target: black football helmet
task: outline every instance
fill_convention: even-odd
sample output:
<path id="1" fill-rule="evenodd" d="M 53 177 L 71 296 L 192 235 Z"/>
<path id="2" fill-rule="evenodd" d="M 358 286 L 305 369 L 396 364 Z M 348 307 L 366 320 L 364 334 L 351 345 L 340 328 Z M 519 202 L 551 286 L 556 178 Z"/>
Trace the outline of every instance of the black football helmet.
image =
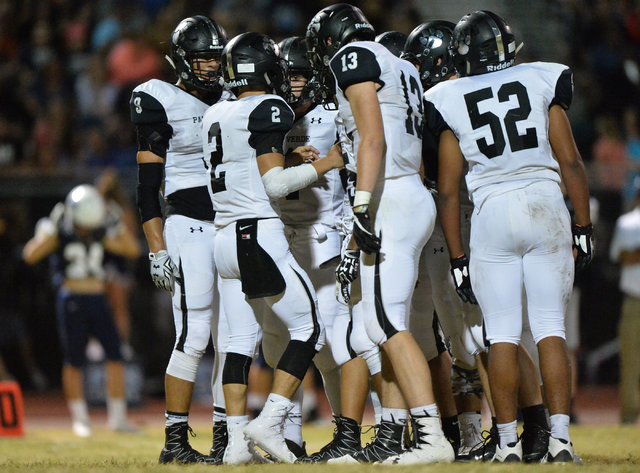
<path id="1" fill-rule="evenodd" d="M 368 41 L 373 41 L 375 37 L 375 30 L 359 8 L 345 3 L 339 3 L 327 7 L 319 11 L 310 22 L 307 28 L 306 37 L 307 50 L 317 78 L 322 86 L 322 92 L 325 99 L 333 98 L 335 86 L 329 67 L 329 62 L 338 50 L 353 38 Z"/>
<path id="2" fill-rule="evenodd" d="M 294 109 L 297 107 L 313 101 L 319 98 L 319 85 L 314 76 L 313 69 L 307 51 L 305 39 L 299 36 L 295 36 L 284 39 L 278 44 L 281 53 L 287 64 L 288 68 L 289 78 L 293 75 L 303 75 L 307 80 L 306 84 L 298 89 L 294 89 L 291 85 L 291 93 L 293 102 L 288 104 Z M 295 94 L 299 92 L 299 97 L 295 99 Z"/>
<path id="3" fill-rule="evenodd" d="M 422 85 L 425 90 L 440 82 L 446 75 L 455 72 L 449 49 L 455 24 L 451 22 L 442 20 L 435 20 L 418 25 L 410 34 L 405 44 L 404 51 L 401 57 L 418 66 Z"/>
<path id="4" fill-rule="evenodd" d="M 266 91 L 280 96 L 288 102 L 291 102 L 290 92 L 288 66 L 281 54 L 278 45 L 270 38 L 262 33 L 248 32 L 238 35 L 229 41 L 222 52 L 222 69 L 225 85 L 235 93 L 239 87 L 248 86 L 262 86 Z"/>
<path id="5" fill-rule="evenodd" d="M 171 62 L 181 82 L 185 84 L 188 89 L 194 89 L 206 95 L 213 95 L 219 97 L 222 91 L 222 79 L 219 71 L 205 71 L 200 69 L 196 59 L 215 59 L 220 60 L 221 53 L 227 42 L 227 35 L 222 27 L 206 16 L 199 15 L 183 19 L 172 32 L 170 44 L 170 56 Z"/>
<path id="6" fill-rule="evenodd" d="M 376 36 L 375 42 L 379 43 L 386 47 L 389 51 L 397 57 L 399 57 L 403 51 L 405 43 L 407 39 L 407 35 L 401 32 L 397 31 L 387 31 Z"/>
<path id="7" fill-rule="evenodd" d="M 514 62 L 517 53 L 520 48 L 516 46 L 515 37 L 510 27 L 503 19 L 493 12 L 484 10 L 474 12 L 466 15 L 458 22 L 454 29 L 450 51 L 455 68 L 460 76 L 466 76 L 477 75 L 500 70 L 510 67 Z"/>

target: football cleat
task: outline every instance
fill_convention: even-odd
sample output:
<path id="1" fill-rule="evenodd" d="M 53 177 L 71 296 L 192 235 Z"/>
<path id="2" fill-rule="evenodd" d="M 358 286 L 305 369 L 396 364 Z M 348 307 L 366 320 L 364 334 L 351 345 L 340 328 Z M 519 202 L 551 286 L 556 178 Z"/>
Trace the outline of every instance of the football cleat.
<path id="1" fill-rule="evenodd" d="M 334 432 L 333 440 L 322 448 L 321 450 L 309 456 L 303 458 L 299 458 L 298 462 L 303 463 L 321 463 L 326 462 L 331 459 L 342 457 L 355 453 L 362 449 L 361 442 L 361 429 L 355 420 L 340 416 L 335 416 L 333 421 L 336 425 Z"/>
<path id="2" fill-rule="evenodd" d="M 253 444 L 245 438 L 243 430 L 248 422 L 244 420 L 244 424 L 240 423 L 228 430 L 227 444 L 223 454 L 223 463 L 227 465 L 240 465 L 252 463 L 254 462 L 254 453 Z"/>
<path id="3" fill-rule="evenodd" d="M 557 439 L 550 436 L 548 451 L 541 461 L 543 463 L 554 463 L 558 464 L 567 463 L 583 464 L 583 460 L 575 453 L 572 442 L 562 439 Z"/>
<path id="4" fill-rule="evenodd" d="M 91 436 L 92 432 L 89 421 L 77 420 L 72 421 L 72 429 L 75 435 L 79 437 L 86 438 Z"/>
<path id="5" fill-rule="evenodd" d="M 410 465 L 417 464 L 427 464 L 444 462 L 447 463 L 453 462 L 455 458 L 454 448 L 444 434 L 438 417 L 412 417 L 411 420 L 413 435 L 413 444 L 410 449 L 394 457 L 390 457 L 380 463 L 384 464 Z"/>
<path id="6" fill-rule="evenodd" d="M 225 420 L 221 422 L 215 422 L 213 428 L 213 442 L 212 446 L 210 450 L 210 456 L 219 464 L 223 463 L 224 454 L 228 441 L 228 437 L 227 424 Z"/>
<path id="7" fill-rule="evenodd" d="M 521 462 L 523 458 L 523 454 L 522 443 L 520 439 L 518 441 L 508 444 L 503 448 L 498 445 L 496 449 L 495 453 L 491 461 L 494 462 L 508 463 Z"/>
<path id="8" fill-rule="evenodd" d="M 375 437 L 373 441 L 360 450 L 347 455 L 329 460 L 328 463 L 368 463 L 381 462 L 390 457 L 396 456 L 403 452 L 403 432 L 406 424 L 398 424 L 383 420 L 377 429 Z"/>
<path id="9" fill-rule="evenodd" d="M 550 433 L 547 429 L 535 424 L 524 429 L 520 438 L 522 442 L 523 456 L 523 461 L 526 463 L 535 463 L 540 462 L 548 451 Z"/>
<path id="10" fill-rule="evenodd" d="M 477 445 L 482 443 L 482 438 L 481 433 L 473 422 L 468 422 L 464 423 L 460 422 L 461 439 L 461 443 L 456 456 L 456 461 L 461 462 L 468 462 L 471 458 L 471 453 Z"/>
<path id="11" fill-rule="evenodd" d="M 165 427 L 165 445 L 159 457 L 159 463 L 163 464 L 175 462 L 183 464 L 200 463 L 214 463 L 211 458 L 198 452 L 190 446 L 188 439 L 188 434 L 196 435 L 186 422 L 179 423 Z"/>
<path id="12" fill-rule="evenodd" d="M 469 453 L 469 459 L 476 461 L 491 461 L 495 453 L 499 437 L 497 427 L 494 423 L 490 430 L 482 432 L 482 441 L 473 448 Z"/>
<path id="13" fill-rule="evenodd" d="M 297 459 L 295 454 L 290 451 L 285 441 L 283 433 L 284 420 L 288 412 L 287 406 L 274 402 L 267 402 L 260 415 L 245 426 L 243 430 L 245 439 L 250 442 L 261 448 L 275 460 L 285 463 L 295 463 Z"/>

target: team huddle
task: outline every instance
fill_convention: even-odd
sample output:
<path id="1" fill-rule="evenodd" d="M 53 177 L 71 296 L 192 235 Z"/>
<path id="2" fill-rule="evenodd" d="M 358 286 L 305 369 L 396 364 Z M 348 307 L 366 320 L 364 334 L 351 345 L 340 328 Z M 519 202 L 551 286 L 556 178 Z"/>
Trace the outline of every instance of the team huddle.
<path id="1" fill-rule="evenodd" d="M 408 37 L 393 31 L 378 36 L 359 8 L 339 3 L 321 10 L 310 22 L 304 37 L 290 37 L 278 44 L 260 33 L 244 33 L 228 40 L 224 29 L 206 16 L 186 17 L 172 33 L 169 59 L 179 78 L 176 84 L 154 79 L 137 86 L 131 97 L 131 118 L 137 129 L 138 205 L 148 246 L 153 283 L 171 293 L 177 338 L 166 371 L 166 440 L 159 462 L 234 464 L 271 462 L 419 464 L 474 460 L 504 462 L 580 462 L 569 437 L 570 368 L 566 353 L 564 319 L 575 271 L 591 263 L 592 237 L 586 176 L 565 112 L 572 102 L 572 72 L 564 65 L 541 62 L 513 65 L 519 46 L 507 22 L 490 11 L 475 11 L 456 23 L 438 20 L 418 25 Z M 319 369 L 335 420 L 334 437 L 319 452 L 307 453 L 301 430 L 301 381 L 312 362 Z M 213 400 L 213 447 L 206 455 L 190 447 L 188 416 L 197 368 L 211 336 L 214 343 Z M 246 414 L 249 369 L 260 348 L 275 377 L 263 411 L 252 421 Z M 360 443 L 363 414 L 370 390 L 376 412 L 375 439 L 364 446 Z M 528 322 L 539 353 L 538 367 L 520 341 L 524 317 Z M 488 436 L 481 436 L 481 398 L 485 394 L 493 421 Z M 559 184 L 563 185 L 576 213 L 572 224 Z M 518 436 L 516 416 L 519 409 L 525 424 Z"/>

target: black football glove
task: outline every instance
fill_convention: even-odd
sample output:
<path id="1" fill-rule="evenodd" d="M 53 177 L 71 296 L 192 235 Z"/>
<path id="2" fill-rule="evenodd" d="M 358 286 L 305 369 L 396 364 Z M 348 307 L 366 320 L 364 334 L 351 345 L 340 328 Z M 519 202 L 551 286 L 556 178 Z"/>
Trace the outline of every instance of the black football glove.
<path id="1" fill-rule="evenodd" d="M 593 225 L 582 226 L 575 224 L 572 225 L 573 248 L 577 250 L 577 253 L 575 261 L 575 267 L 577 271 L 584 270 L 591 262 L 593 255 Z"/>
<path id="2" fill-rule="evenodd" d="M 340 291 L 345 302 L 345 303 L 349 303 L 350 299 L 350 284 L 359 277 L 360 255 L 360 250 L 346 250 L 342 259 L 335 270 L 337 282 L 340 284 Z"/>
<path id="3" fill-rule="evenodd" d="M 457 294 L 461 298 L 463 302 L 467 302 L 473 304 L 478 304 L 471 286 L 469 272 L 469 260 L 467 256 L 463 254 L 457 258 L 450 260 L 451 266 L 451 270 Z"/>
<path id="4" fill-rule="evenodd" d="M 371 226 L 371 222 L 368 205 L 359 205 L 353 209 L 354 218 L 353 235 L 359 248 L 367 254 L 377 253 L 380 249 L 381 245 L 381 239 L 373 233 Z"/>

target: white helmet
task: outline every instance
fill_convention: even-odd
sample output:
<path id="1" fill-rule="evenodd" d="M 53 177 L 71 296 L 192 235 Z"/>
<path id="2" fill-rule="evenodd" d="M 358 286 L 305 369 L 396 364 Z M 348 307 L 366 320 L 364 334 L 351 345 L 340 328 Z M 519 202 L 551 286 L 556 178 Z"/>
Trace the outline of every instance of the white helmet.
<path id="1" fill-rule="evenodd" d="M 66 198 L 65 203 L 66 209 L 73 224 L 85 228 L 94 229 L 104 224 L 106 213 L 106 208 L 105 203 L 101 195 L 96 188 L 88 184 L 84 184 L 75 187 L 70 191 Z"/>

